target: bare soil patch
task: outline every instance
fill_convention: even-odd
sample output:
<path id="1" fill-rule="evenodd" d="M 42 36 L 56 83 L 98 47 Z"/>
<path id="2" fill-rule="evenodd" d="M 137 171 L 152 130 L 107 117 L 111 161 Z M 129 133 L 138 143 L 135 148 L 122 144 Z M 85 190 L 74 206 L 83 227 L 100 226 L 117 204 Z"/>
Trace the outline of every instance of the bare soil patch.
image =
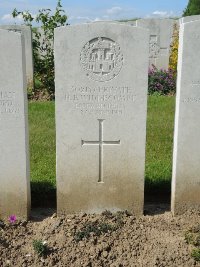
<path id="1" fill-rule="evenodd" d="M 200 213 L 190 211 L 181 216 L 173 217 L 171 213 L 167 211 L 168 205 L 146 205 L 145 210 L 145 215 L 139 218 L 125 212 L 113 214 L 106 212 L 100 215 L 90 215 L 84 214 L 74 215 L 58 218 L 53 209 L 35 209 L 32 211 L 31 220 L 27 222 L 17 222 L 13 225 L 0 223 L 0 266 L 18 266 L 22 267 L 29 266 L 37 267 L 44 266 L 69 266 L 79 267 L 83 266 L 94 267 L 100 266 L 105 267 L 149 267 L 156 266 L 185 267 L 200 266 L 191 256 L 192 245 L 188 245 L 185 240 L 184 234 L 189 228 L 194 227 L 200 224 Z M 47 251 L 43 256 L 39 256 L 33 247 L 33 240 L 37 240 L 46 241 L 47 247 Z"/>

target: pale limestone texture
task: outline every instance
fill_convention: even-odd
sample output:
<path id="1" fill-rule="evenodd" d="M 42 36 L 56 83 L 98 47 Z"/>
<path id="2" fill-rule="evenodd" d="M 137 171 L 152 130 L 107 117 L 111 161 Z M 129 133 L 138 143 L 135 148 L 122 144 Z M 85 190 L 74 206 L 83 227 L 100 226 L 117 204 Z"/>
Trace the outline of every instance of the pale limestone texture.
<path id="1" fill-rule="evenodd" d="M 128 21 L 126 22 L 127 24 L 132 26 L 136 26 L 136 20 L 134 21 Z"/>
<path id="2" fill-rule="evenodd" d="M 181 24 L 182 23 L 185 23 L 194 21 L 199 20 L 200 20 L 200 15 L 192 15 L 194 16 L 189 16 L 183 17 L 179 20 Z"/>
<path id="3" fill-rule="evenodd" d="M 172 212 L 175 214 L 181 214 L 189 208 L 195 208 L 200 209 L 200 140 L 199 142 L 200 134 L 200 68 L 200 21 L 196 21 L 189 23 L 184 23 L 180 25 L 180 39 L 179 48 L 178 71 L 177 87 L 176 106 L 175 125 L 174 142 L 173 165 L 172 190 Z"/>
<path id="4" fill-rule="evenodd" d="M 29 88 L 33 88 L 34 86 L 33 74 L 34 70 L 33 63 L 33 57 L 32 38 L 32 32 L 30 27 L 25 25 L 0 25 L 0 29 L 4 29 L 13 31 L 18 32 L 19 32 L 22 34 L 23 34 L 25 42 L 25 47 L 26 69 L 27 85 Z"/>
<path id="5" fill-rule="evenodd" d="M 85 212 L 92 213 L 99 213 L 106 209 L 111 211 L 128 210 L 138 215 L 143 213 L 144 185 L 145 144 L 146 134 L 146 121 L 148 70 L 148 30 L 123 24 L 101 22 L 99 23 L 85 24 L 73 26 L 62 27 L 55 29 L 55 71 L 56 93 L 57 171 L 57 202 L 58 214 Z"/>
<path id="6" fill-rule="evenodd" d="M 24 40 L 20 33 L 4 30 L 0 30 L 0 113 L 0 147 L 1 151 L 0 158 L 0 219 L 8 219 L 8 216 L 13 214 L 17 216 L 17 219 L 27 219 L 30 208 L 30 191 L 29 168 L 28 138 L 27 119 L 27 105 L 26 82 Z"/>
<path id="7" fill-rule="evenodd" d="M 140 19 L 136 21 L 136 26 L 143 27 L 149 30 L 150 37 L 149 42 L 149 66 L 151 69 L 153 63 L 158 69 L 168 69 L 169 63 L 170 49 L 170 45 L 172 41 L 173 32 L 173 28 L 175 23 L 175 20 L 171 19 L 155 19 L 151 18 L 153 19 Z"/>

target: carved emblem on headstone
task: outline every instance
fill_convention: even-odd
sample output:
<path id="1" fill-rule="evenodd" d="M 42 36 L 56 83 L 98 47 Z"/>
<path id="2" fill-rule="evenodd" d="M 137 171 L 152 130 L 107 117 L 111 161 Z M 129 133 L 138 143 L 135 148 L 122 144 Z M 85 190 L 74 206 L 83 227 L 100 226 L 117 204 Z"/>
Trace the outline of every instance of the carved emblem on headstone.
<path id="1" fill-rule="evenodd" d="M 158 36 L 150 36 L 150 40 L 149 49 L 150 51 L 149 52 L 150 58 L 157 58 L 159 54 L 160 50 L 160 48 L 158 44 L 157 37 Z"/>
<path id="2" fill-rule="evenodd" d="M 97 38 L 93 39 L 86 43 L 81 52 L 80 57 L 80 61 L 82 66 L 88 77 L 96 81 L 105 82 L 103 81 L 108 81 L 112 79 L 118 75 L 122 67 L 123 63 L 123 55 L 120 48 L 119 44 L 108 38 L 102 37 Z"/>

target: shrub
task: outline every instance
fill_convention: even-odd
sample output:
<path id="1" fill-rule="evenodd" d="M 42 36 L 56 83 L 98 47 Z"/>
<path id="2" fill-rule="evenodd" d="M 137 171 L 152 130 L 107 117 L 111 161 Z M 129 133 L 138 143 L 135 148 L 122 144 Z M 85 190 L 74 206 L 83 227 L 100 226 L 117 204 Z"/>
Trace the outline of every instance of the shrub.
<path id="1" fill-rule="evenodd" d="M 158 70 L 153 64 L 151 69 L 149 69 L 148 76 L 148 92 L 150 95 L 154 94 L 165 95 L 171 95 L 175 93 L 176 89 L 176 75 L 175 71 L 171 69 L 166 70 L 160 69 L 162 70 Z"/>
<path id="2" fill-rule="evenodd" d="M 183 17 L 184 16 L 199 15 L 200 13 L 200 0 L 189 0 L 188 4 L 186 8 L 183 13 Z"/>
<path id="3" fill-rule="evenodd" d="M 169 68 L 176 72 L 177 72 L 178 53 L 179 39 L 179 33 L 178 24 L 175 24 L 174 27 L 173 33 L 173 37 L 171 47 L 171 49 L 169 61 Z"/>
<path id="4" fill-rule="evenodd" d="M 18 12 L 15 8 L 12 14 L 14 18 L 21 15 L 24 21 L 25 25 L 31 26 L 33 33 L 33 46 L 34 68 L 34 75 L 37 80 L 37 85 L 39 84 L 41 85 L 40 90 L 46 91 L 47 91 L 51 99 L 54 98 L 55 91 L 54 78 L 54 53 L 53 49 L 54 33 L 54 28 L 66 25 L 67 17 L 64 10 L 62 9 L 61 0 L 58 0 L 55 12 L 56 13 L 52 14 L 51 9 L 41 9 L 34 18 L 29 11 Z M 36 27 L 32 27 L 33 23 L 36 23 L 41 26 L 42 34 Z M 36 92 L 29 92 L 29 96 L 37 94 L 38 96 L 38 88 L 35 88 Z"/>

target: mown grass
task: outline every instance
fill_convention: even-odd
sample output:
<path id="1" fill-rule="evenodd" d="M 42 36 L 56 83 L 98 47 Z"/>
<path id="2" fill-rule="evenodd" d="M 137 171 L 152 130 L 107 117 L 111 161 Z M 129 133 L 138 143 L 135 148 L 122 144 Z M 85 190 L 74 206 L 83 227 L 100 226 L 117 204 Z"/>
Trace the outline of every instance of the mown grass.
<path id="1" fill-rule="evenodd" d="M 160 192 L 170 192 L 171 185 L 172 165 L 173 142 L 174 126 L 175 104 L 175 97 L 159 96 L 150 96 L 148 100 L 147 125 L 147 131 L 146 154 L 145 175 L 146 189 L 147 191 L 156 192 L 160 189 Z"/>
<path id="2" fill-rule="evenodd" d="M 30 142 L 31 175 L 32 197 L 33 204 L 55 204 L 56 185 L 55 172 L 56 167 L 55 142 L 55 102 L 29 102 L 29 120 Z M 150 96 L 148 100 L 147 133 L 146 156 L 146 168 L 145 172 L 146 186 L 146 192 L 157 190 L 170 191 L 170 185 L 172 166 L 173 127 L 174 123 L 175 97 L 157 96 Z"/>
<path id="3" fill-rule="evenodd" d="M 55 133 L 55 106 L 54 102 L 29 102 L 29 128 L 30 150 L 30 157 L 31 179 L 32 199 L 32 203 L 38 205 L 46 203 L 52 204 L 52 202 L 55 202 L 56 174 L 56 156 Z"/>

